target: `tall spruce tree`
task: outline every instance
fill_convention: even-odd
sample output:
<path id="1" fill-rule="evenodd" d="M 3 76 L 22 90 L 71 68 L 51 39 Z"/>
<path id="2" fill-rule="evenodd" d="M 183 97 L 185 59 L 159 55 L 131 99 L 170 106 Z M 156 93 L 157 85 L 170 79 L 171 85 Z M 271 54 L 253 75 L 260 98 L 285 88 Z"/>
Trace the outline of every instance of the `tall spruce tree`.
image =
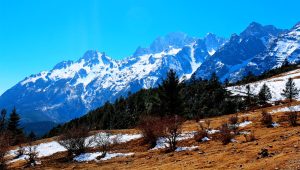
<path id="1" fill-rule="evenodd" d="M 160 102 L 160 116 L 171 115 L 179 114 L 177 115 L 179 115 L 183 113 L 183 103 L 182 98 L 180 94 L 181 86 L 178 78 L 175 71 L 171 69 L 167 74 L 167 78 L 163 81 L 161 85 L 159 85 L 158 91 Z"/>
<path id="2" fill-rule="evenodd" d="M 269 87 L 265 84 L 264 83 L 258 94 L 259 103 L 262 104 L 266 104 L 272 97 Z"/>
<path id="3" fill-rule="evenodd" d="M 299 90 L 300 89 L 296 88 L 296 86 L 292 78 L 289 78 L 285 86 L 285 89 L 282 90 L 284 91 L 280 94 L 287 99 L 289 99 L 290 102 L 294 99 L 299 95 Z"/>
<path id="4" fill-rule="evenodd" d="M 5 129 L 6 117 L 7 111 L 4 109 L 1 110 L 0 125 L 0 133 L 2 133 Z"/>
<path id="5" fill-rule="evenodd" d="M 10 140 L 12 145 L 15 145 L 22 141 L 24 138 L 24 136 L 22 128 L 20 128 L 20 119 L 19 115 L 16 110 L 16 108 L 14 108 L 11 113 L 8 122 L 7 129 L 10 134 L 11 134 L 11 138 Z"/>

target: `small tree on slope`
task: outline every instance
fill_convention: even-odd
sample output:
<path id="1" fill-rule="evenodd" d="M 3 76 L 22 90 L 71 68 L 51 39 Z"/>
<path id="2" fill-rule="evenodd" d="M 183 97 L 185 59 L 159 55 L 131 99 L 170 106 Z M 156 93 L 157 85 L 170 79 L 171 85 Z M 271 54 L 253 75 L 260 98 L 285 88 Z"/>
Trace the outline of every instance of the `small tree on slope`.
<path id="1" fill-rule="evenodd" d="M 294 99 L 299 95 L 299 90 L 300 89 L 296 88 L 296 86 L 292 78 L 289 78 L 285 86 L 285 88 L 281 94 L 281 95 L 287 99 L 289 99 L 290 102 Z"/>
<path id="2" fill-rule="evenodd" d="M 264 83 L 258 94 L 259 102 L 261 104 L 266 104 L 272 97 L 269 87 L 265 84 Z"/>
<path id="3" fill-rule="evenodd" d="M 11 136 L 11 145 L 15 145 L 21 142 L 24 138 L 24 136 L 22 128 L 20 128 L 20 119 L 19 115 L 16 110 L 16 108 L 14 108 L 11 113 L 9 119 L 7 127 L 7 129 Z"/>

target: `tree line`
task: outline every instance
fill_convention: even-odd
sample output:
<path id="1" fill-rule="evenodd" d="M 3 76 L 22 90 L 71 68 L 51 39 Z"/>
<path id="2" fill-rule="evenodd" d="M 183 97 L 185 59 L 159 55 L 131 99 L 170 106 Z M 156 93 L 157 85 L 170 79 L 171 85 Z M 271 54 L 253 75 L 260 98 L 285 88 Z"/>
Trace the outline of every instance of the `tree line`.
<path id="1" fill-rule="evenodd" d="M 61 134 L 64 131 L 73 128 L 83 127 L 90 130 L 109 129 L 123 129 L 136 127 L 143 116 L 157 116 L 161 117 L 174 115 L 178 115 L 186 119 L 200 119 L 227 114 L 231 114 L 238 111 L 247 110 L 254 107 L 260 107 L 265 106 L 272 97 L 269 87 L 265 83 L 262 87 L 257 95 L 253 94 L 250 85 L 246 85 L 246 95 L 234 96 L 225 88 L 229 85 L 226 81 L 222 84 L 214 72 L 209 80 L 196 79 L 193 75 L 189 81 L 180 82 L 174 70 L 170 70 L 167 74 L 166 78 L 157 88 L 143 89 L 133 94 L 130 94 L 127 99 L 121 97 L 113 103 L 106 102 L 103 106 L 91 111 L 83 117 L 75 119 L 65 124 L 53 128 L 45 137 L 49 137 Z M 295 86 L 295 82 L 290 78 L 286 84 L 285 90 L 282 93 L 283 96 L 291 101 L 298 96 L 299 90 Z M 279 72 L 289 70 L 296 67 L 293 65 L 284 64 L 279 68 L 265 73 L 262 75 L 272 75 Z"/>

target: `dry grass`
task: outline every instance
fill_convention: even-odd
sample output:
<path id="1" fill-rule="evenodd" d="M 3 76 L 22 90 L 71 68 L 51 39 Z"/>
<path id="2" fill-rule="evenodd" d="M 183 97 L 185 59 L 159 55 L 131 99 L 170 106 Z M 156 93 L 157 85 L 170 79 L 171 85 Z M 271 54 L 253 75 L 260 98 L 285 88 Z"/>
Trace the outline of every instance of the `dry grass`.
<path id="1" fill-rule="evenodd" d="M 114 152 L 135 152 L 134 156 L 128 157 L 116 158 L 106 161 L 83 163 L 69 162 L 65 162 L 61 159 L 68 153 L 60 153 L 41 159 L 42 163 L 34 169 L 139 169 L 143 170 L 152 169 L 164 169 L 168 170 L 181 169 L 267 169 L 300 169 L 300 131 L 299 127 L 291 127 L 288 122 L 282 122 L 279 127 L 273 128 L 267 128 L 260 123 L 262 109 L 239 114 L 239 118 L 245 116 L 254 123 L 239 129 L 241 131 L 248 131 L 255 132 L 255 136 L 256 140 L 251 142 L 245 142 L 244 135 L 239 135 L 235 137 L 236 141 L 223 146 L 221 142 L 212 140 L 204 143 L 199 143 L 192 139 L 179 142 L 178 146 L 199 146 L 199 151 L 187 151 L 170 153 L 166 154 L 160 150 L 152 151 L 147 151 L 147 145 L 142 145 L 142 139 L 111 147 Z M 210 126 L 213 130 L 219 127 L 233 115 L 227 115 L 208 119 L 211 120 Z M 196 122 L 191 120 L 184 123 L 182 127 L 183 132 L 196 130 L 200 127 Z M 258 154 L 263 148 L 268 149 L 268 153 L 274 153 L 270 157 L 260 158 Z M 24 162 L 20 161 L 13 164 L 11 168 L 21 168 Z M 276 121 L 286 113 L 277 113 L 273 115 L 273 120 Z M 287 106 L 285 105 L 270 107 L 263 110 L 269 111 Z M 115 131 L 120 133 L 127 132 L 137 133 L 138 130 L 132 129 L 133 130 Z M 291 105 L 299 104 L 299 102 L 295 102 Z"/>

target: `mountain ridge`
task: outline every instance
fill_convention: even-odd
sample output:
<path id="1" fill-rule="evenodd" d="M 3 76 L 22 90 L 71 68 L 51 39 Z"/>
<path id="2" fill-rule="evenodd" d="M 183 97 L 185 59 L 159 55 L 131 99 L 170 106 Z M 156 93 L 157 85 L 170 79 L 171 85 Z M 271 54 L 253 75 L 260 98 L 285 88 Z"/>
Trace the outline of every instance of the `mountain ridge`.
<path id="1" fill-rule="evenodd" d="M 259 74 L 276 66 L 283 62 L 282 58 L 288 58 L 291 63 L 298 61 L 300 57 L 299 48 L 300 23 L 296 24 L 292 29 L 288 30 L 278 29 L 271 25 L 263 26 L 253 21 L 246 29 L 239 34 L 233 34 L 229 40 L 217 36 L 211 33 L 202 38 L 195 38 L 183 33 L 171 33 L 163 37 L 159 37 L 153 41 L 149 47 L 138 47 L 132 56 L 127 57 L 122 60 L 115 60 L 106 55 L 105 53 L 92 50 L 87 51 L 82 57 L 75 61 L 64 61 L 57 64 L 50 70 L 29 76 L 1 95 L 0 100 L 0 107 L 11 108 L 16 106 L 22 117 L 25 123 L 50 120 L 56 123 L 62 123 L 81 116 L 90 110 L 102 105 L 107 101 L 112 102 L 121 96 L 126 97 L 128 93 L 133 93 L 139 90 L 156 87 L 162 80 L 169 69 L 174 69 L 177 73 L 181 81 L 188 79 L 193 75 L 197 78 L 202 78 L 207 79 L 215 71 L 222 81 L 227 78 L 233 82 L 239 80 L 250 71 L 255 74 Z M 280 51 L 278 47 L 278 42 L 291 48 L 289 53 L 284 53 L 284 49 Z M 277 52 L 275 57 L 269 54 Z"/>

